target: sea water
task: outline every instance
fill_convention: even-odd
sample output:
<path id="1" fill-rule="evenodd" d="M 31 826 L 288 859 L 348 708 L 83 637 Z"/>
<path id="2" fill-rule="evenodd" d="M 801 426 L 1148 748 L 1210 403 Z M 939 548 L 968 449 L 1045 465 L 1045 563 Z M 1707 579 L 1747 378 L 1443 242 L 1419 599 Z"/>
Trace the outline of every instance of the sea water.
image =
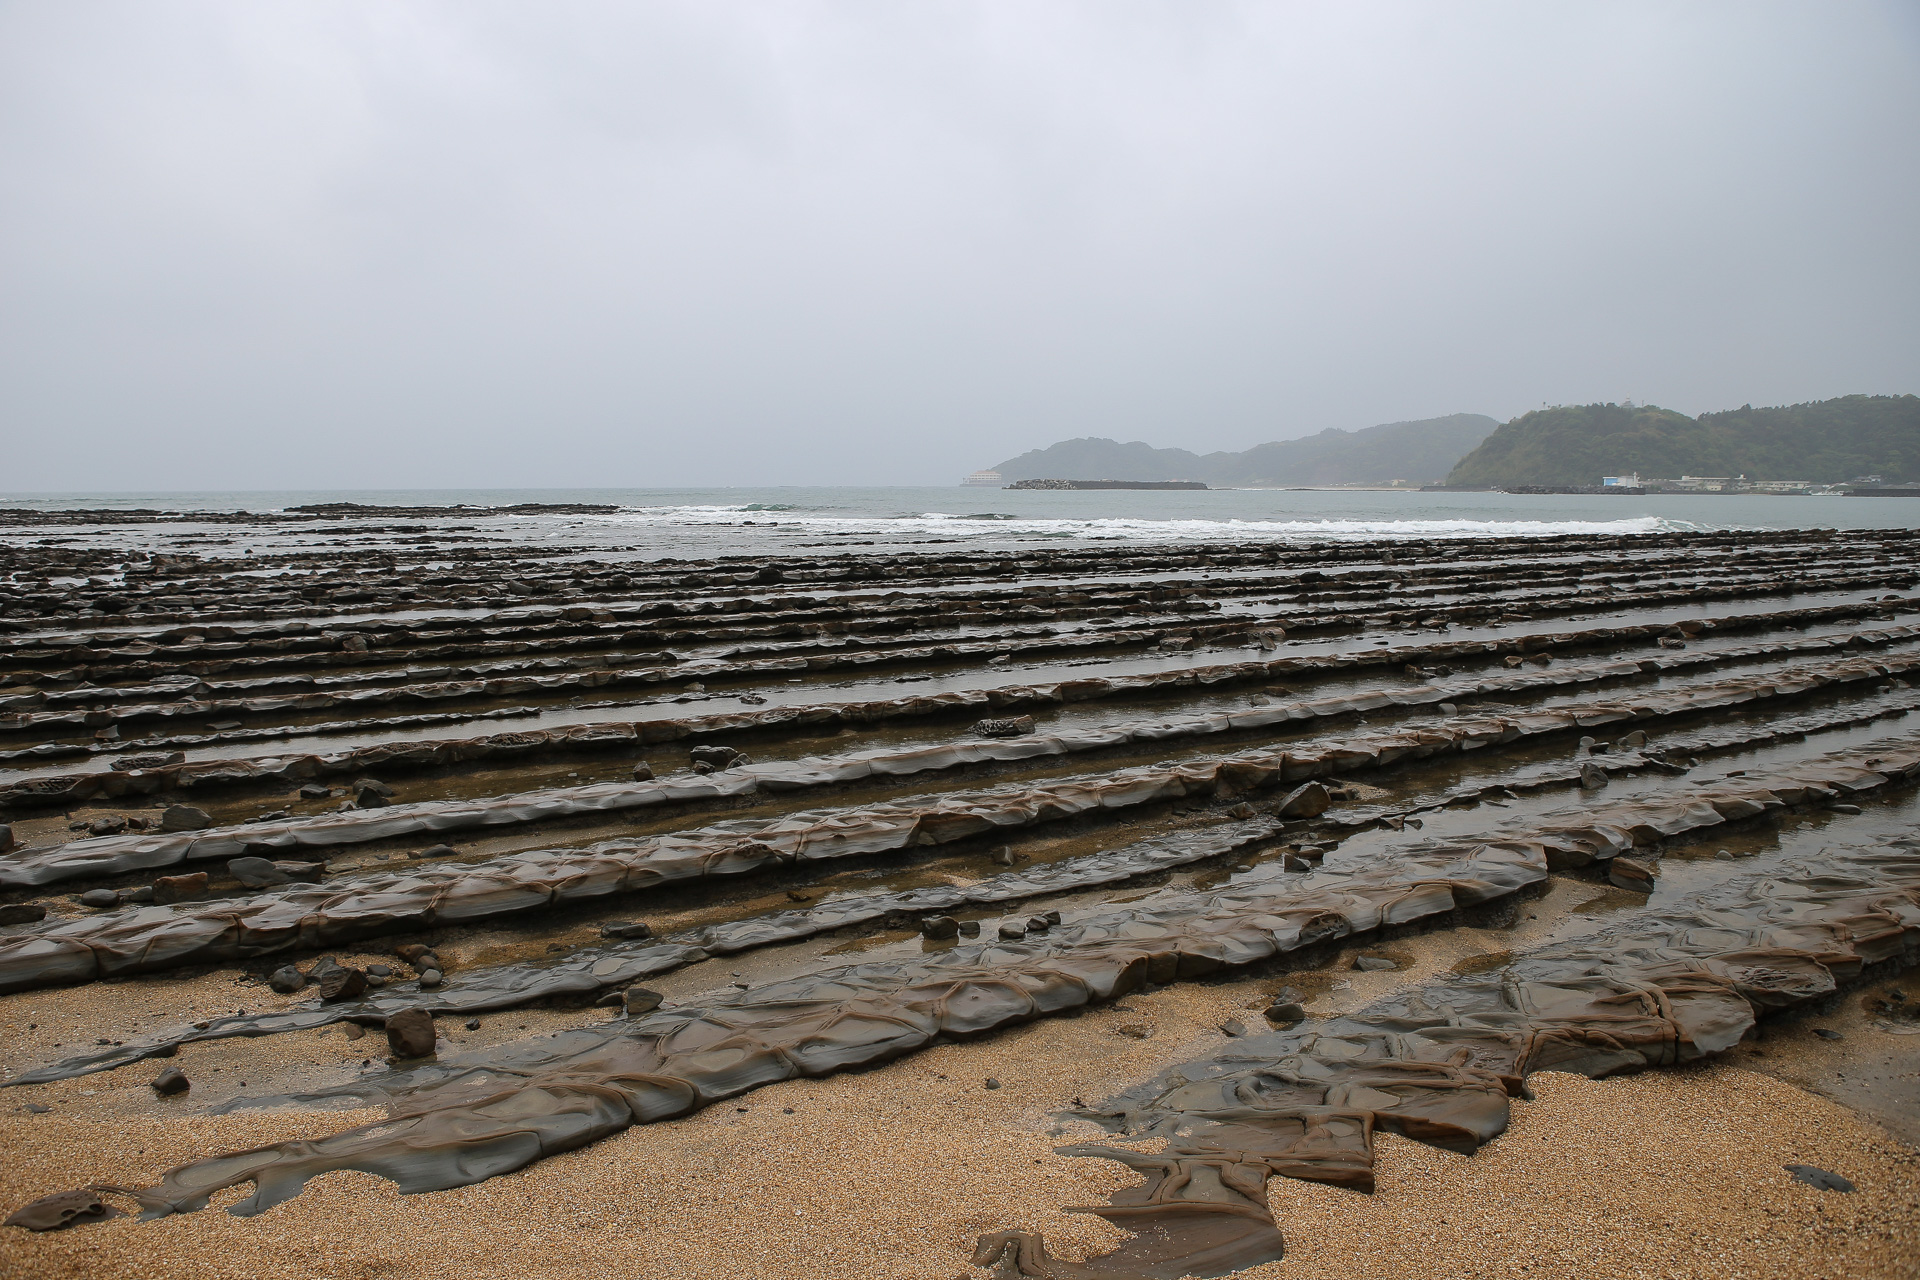
<path id="1" fill-rule="evenodd" d="M 1733 495 L 1562 495 L 1318 489 L 1271 489 L 1042 491 L 955 487 L 772 487 L 619 489 L 387 490 L 3 494 L 0 507 L 42 511 L 66 510 L 272 513 L 292 506 L 336 502 L 449 509 L 450 520 L 413 525 L 419 532 L 457 533 L 486 542 L 510 542 L 622 558 L 821 555 L 838 549 L 905 550 L 962 544 L 997 549 L 1076 542 L 1171 542 L 1263 540 L 1296 543 L 1384 539 L 1501 537 L 1823 527 L 1840 529 L 1906 527 L 1920 521 L 1920 499 Z M 315 544 L 390 543 L 399 529 L 377 519 L 341 519 L 264 528 L 216 522 L 117 523 L 16 526 L 0 535 L 9 541 L 86 544 L 235 556 Z M 462 517 L 457 508 L 527 504 L 609 504 L 610 512 Z"/>

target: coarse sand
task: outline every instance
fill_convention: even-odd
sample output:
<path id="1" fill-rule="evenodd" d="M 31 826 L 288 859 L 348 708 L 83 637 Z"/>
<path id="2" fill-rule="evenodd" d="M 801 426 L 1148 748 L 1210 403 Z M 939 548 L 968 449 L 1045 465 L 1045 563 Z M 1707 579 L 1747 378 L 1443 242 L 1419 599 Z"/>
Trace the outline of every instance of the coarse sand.
<path id="1" fill-rule="evenodd" d="M 1003 1227 L 1041 1230 L 1058 1256 L 1080 1258 L 1122 1238 L 1114 1227 L 1062 1207 L 1097 1203 L 1135 1176 L 1113 1162 L 1055 1156 L 1052 1147 L 1095 1132 L 1049 1114 L 1080 1096 L 1092 1102 L 1223 1042 L 1216 1025 L 1261 996 L 1257 984 L 1165 988 L 1083 1016 L 1032 1024 L 976 1044 L 943 1046 L 870 1072 L 772 1086 L 682 1120 L 648 1126 L 472 1187 L 409 1197 L 369 1174 L 325 1174 L 296 1199 L 244 1221 L 218 1210 L 245 1192 L 225 1192 L 213 1210 L 147 1223 L 125 1220 L 42 1235 L 0 1231 L 0 1278 L 225 1280 L 479 1280 L 832 1280 L 941 1280 L 980 1275 L 966 1264 L 975 1237 Z M 1729 1064 L 1603 1080 L 1536 1075 L 1537 1101 L 1516 1103 L 1511 1131 L 1470 1158 L 1386 1135 L 1373 1196 L 1279 1178 L 1268 1185 L 1290 1256 L 1242 1275 L 1278 1278 L 1504 1277 L 1888 1280 L 1920 1273 L 1920 1155 L 1835 1103 Z M 264 1113 L 168 1118 L 108 1106 L 104 1092 L 48 1114 L 0 1114 L 0 1205 L 97 1180 L 147 1182 L 173 1164 L 222 1149 L 335 1131 L 379 1113 Z M 1856 1194 L 1819 1191 L 1790 1179 L 1787 1163 L 1813 1164 L 1853 1180 Z"/>

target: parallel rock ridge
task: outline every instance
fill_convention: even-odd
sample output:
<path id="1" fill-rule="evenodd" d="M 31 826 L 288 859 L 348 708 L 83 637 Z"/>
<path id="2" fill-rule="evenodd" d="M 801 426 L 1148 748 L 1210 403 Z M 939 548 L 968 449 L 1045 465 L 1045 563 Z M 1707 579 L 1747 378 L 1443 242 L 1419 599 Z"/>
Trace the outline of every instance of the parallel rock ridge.
<path id="1" fill-rule="evenodd" d="M 174 1057 L 134 1081 L 166 1115 L 261 1106 L 386 1106 L 382 1123 L 190 1161 L 142 1188 L 90 1167 L 8 1221 L 34 1230 L 201 1209 L 221 1189 L 252 1184 L 233 1212 L 254 1215 L 330 1169 L 373 1171 L 416 1193 L 461 1186 L 776 1082 L 849 1071 L 1173 983 L 1253 980 L 1465 922 L 1500 928 L 1522 902 L 1558 917 L 1554 941 L 1471 976 L 1401 987 L 1363 1012 L 1328 1018 L 1297 992 L 1274 1001 L 1274 1032 L 1240 1036 L 1074 1117 L 1165 1148 L 1076 1144 L 1145 1176 L 1096 1212 L 1136 1234 L 1117 1253 L 1076 1264 L 1014 1229 L 984 1237 L 974 1260 L 1005 1275 L 1119 1277 L 1220 1274 L 1279 1256 L 1284 1244 L 1264 1191 L 1274 1175 L 1369 1188 L 1381 1129 L 1467 1152 L 1499 1135 L 1530 1071 L 1638 1071 L 1722 1052 L 1763 1019 L 1920 956 L 1920 856 L 1884 819 L 1914 795 L 1920 737 L 1899 722 L 1920 703 L 1920 540 L 1910 531 L 1708 533 L 1343 544 L 1097 544 L 664 562 L 460 540 L 489 514 L 316 510 L 222 522 L 237 557 L 115 550 L 116 537 L 169 547 L 165 514 L 6 516 L 73 531 L 79 543 L 8 545 L 0 594 L 0 1003 L 68 999 L 52 988 L 142 975 L 140 1027 L 101 1026 L 80 1049 L 25 1036 L 4 1085 L 25 1101 L 49 1083 Z M 292 1078 L 263 1061 L 239 1094 L 196 1087 L 189 1045 L 339 1025 L 391 1053 L 386 1066 Z M 568 1030 L 474 1048 L 448 1019 L 539 1003 L 561 1006 Z M 1628 903 L 1605 924 L 1566 915 L 1550 887 L 1584 880 Z M 211 1015 L 191 993 L 209 965 L 246 986 L 243 1010 Z M 1393 961 L 1367 956 L 1367 980 L 1392 981 Z"/>

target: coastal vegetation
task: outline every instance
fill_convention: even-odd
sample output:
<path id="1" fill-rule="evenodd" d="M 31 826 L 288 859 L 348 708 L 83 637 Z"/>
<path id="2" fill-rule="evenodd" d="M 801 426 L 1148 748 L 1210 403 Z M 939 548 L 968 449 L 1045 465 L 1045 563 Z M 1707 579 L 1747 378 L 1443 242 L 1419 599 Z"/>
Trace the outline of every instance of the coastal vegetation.
<path id="1" fill-rule="evenodd" d="M 1633 473 L 1646 477 L 1745 476 L 1752 480 L 1800 480 L 1834 484 L 1873 474 L 1890 483 L 1920 476 L 1920 396 L 1855 395 L 1782 407 L 1742 408 L 1692 417 L 1656 406 L 1613 403 L 1557 406 L 1527 413 L 1499 427 L 1453 467 L 1445 482 L 1454 486 L 1550 485 L 1579 486 L 1599 484 L 1602 476 Z"/>

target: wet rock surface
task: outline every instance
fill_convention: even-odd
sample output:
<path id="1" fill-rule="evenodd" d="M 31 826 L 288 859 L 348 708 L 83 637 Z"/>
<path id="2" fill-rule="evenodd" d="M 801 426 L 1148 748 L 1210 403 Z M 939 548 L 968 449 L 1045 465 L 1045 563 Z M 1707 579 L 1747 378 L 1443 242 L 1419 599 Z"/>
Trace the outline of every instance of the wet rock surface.
<path id="1" fill-rule="evenodd" d="M 186 1112 L 384 1105 L 386 1122 L 187 1162 L 147 1188 L 91 1188 L 22 1207 L 32 1230 L 100 1219 L 127 1204 L 174 1214 L 251 1181 L 235 1212 L 258 1213 L 331 1168 L 376 1172 L 412 1192 L 462 1185 L 777 1082 L 816 1079 L 1163 987 L 1283 970 L 1300 974 L 1217 1024 L 1219 1047 L 1076 1116 L 1165 1149 L 1075 1144 L 1143 1179 L 1093 1212 L 1134 1234 L 1116 1253 L 1071 1263 L 1020 1230 L 988 1234 L 972 1258 L 1007 1274 L 1117 1277 L 1224 1273 L 1285 1249 L 1263 1188 L 1274 1176 L 1370 1186 L 1374 1135 L 1392 1131 L 1466 1153 L 1503 1130 L 1508 1100 L 1540 1069 L 1603 1075 L 1737 1053 L 1795 1017 L 1801 1054 L 1856 1054 L 1900 1039 L 1917 912 L 1912 846 L 1854 836 L 1913 788 L 1920 746 L 1897 722 L 1920 704 L 1915 539 L 1904 530 L 1841 534 L 1687 534 L 1302 547 L 1220 544 L 647 564 L 476 547 L 431 569 L 401 546 L 302 550 L 236 567 L 208 556 L 105 560 L 87 547 L 15 549 L 23 561 L 100 571 L 0 615 L 0 994 L 0 1000 L 62 1000 L 61 987 L 139 976 L 139 1023 L 33 1047 L 4 1084 L 22 1089 L 127 1068 L 146 1106 Z M 1532 910 L 1566 883 L 1608 894 L 1608 914 L 1566 917 L 1556 938 L 1440 980 L 1411 971 L 1399 937 Z M 351 1070 L 206 1075 L 168 1099 L 142 1059 L 326 1028 L 387 1034 L 354 1046 Z M 1131 1053 L 1169 1044 L 1163 1021 L 1119 1010 L 1088 1042 Z M 225 1013 L 170 1003 L 169 993 L 215 965 L 244 991 Z M 1824 831 L 1823 853 L 1757 865 L 1767 832 Z M 562 1021 L 533 1036 L 485 1013 L 541 1006 Z M 267 519 L 297 529 L 379 513 L 317 510 Z M 1390 996 L 1324 1014 L 1331 983 Z M 1873 1008 L 1828 1007 L 1871 978 Z"/>

